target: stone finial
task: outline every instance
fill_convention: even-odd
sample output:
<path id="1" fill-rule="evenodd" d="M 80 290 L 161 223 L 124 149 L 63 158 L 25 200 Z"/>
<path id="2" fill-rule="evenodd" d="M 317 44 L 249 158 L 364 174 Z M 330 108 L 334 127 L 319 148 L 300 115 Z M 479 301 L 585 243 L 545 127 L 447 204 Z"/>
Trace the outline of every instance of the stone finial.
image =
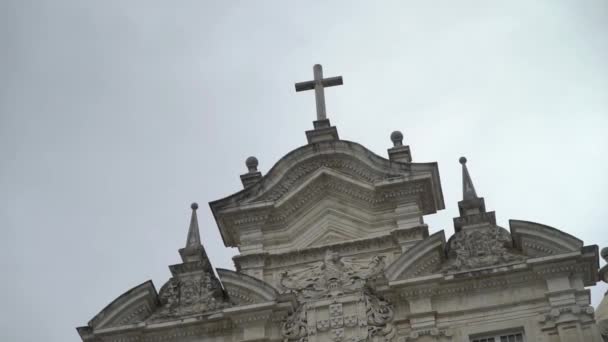
<path id="1" fill-rule="evenodd" d="M 195 201 L 191 205 L 192 212 L 190 224 L 185 248 L 191 248 L 200 246 L 201 244 L 200 234 L 199 229 L 196 211 L 198 209 L 198 205 Z"/>
<path id="2" fill-rule="evenodd" d="M 460 231 L 464 226 L 476 226 L 482 224 L 496 225 L 495 212 L 486 212 L 484 197 L 478 197 L 466 164 L 468 159 L 464 156 L 459 158 L 459 161 L 462 166 L 462 179 L 463 199 L 458 204 L 460 216 L 454 219 L 454 224 L 456 232 Z"/>
<path id="3" fill-rule="evenodd" d="M 200 234 L 198 220 L 196 212 L 198 208 L 198 204 L 194 201 L 190 206 L 192 211 L 191 216 L 185 247 L 179 250 L 179 252 L 182 258 L 183 262 L 196 261 L 208 261 L 207 256 L 202 244 Z"/>
<path id="4" fill-rule="evenodd" d="M 600 253 L 602 258 L 608 263 L 608 247 L 604 247 L 601 251 Z"/>
<path id="5" fill-rule="evenodd" d="M 390 138 L 393 143 L 394 147 L 402 146 L 403 138 L 403 133 L 397 130 L 391 133 Z"/>
<path id="6" fill-rule="evenodd" d="M 258 160 L 256 157 L 252 156 L 251 156 L 246 159 L 245 163 L 248 169 L 249 173 L 253 173 L 259 171 L 257 170 L 258 164 Z"/>
<path id="7" fill-rule="evenodd" d="M 244 188 L 248 188 L 262 178 L 262 174 L 257 169 L 259 163 L 257 157 L 251 156 L 246 159 L 245 164 L 248 170 L 248 172 L 240 176 Z"/>
<path id="8" fill-rule="evenodd" d="M 462 156 L 463 157 L 460 157 L 459 161 L 462 166 L 463 180 L 463 200 L 477 198 L 477 195 L 471 178 L 467 168 L 466 165 L 467 160 L 466 157 Z"/>
<path id="9" fill-rule="evenodd" d="M 388 149 L 389 159 L 392 161 L 410 163 L 412 159 L 410 148 L 408 145 L 403 146 L 403 134 L 399 131 L 393 131 L 390 136 L 390 138 L 393 144 L 393 147 Z"/>

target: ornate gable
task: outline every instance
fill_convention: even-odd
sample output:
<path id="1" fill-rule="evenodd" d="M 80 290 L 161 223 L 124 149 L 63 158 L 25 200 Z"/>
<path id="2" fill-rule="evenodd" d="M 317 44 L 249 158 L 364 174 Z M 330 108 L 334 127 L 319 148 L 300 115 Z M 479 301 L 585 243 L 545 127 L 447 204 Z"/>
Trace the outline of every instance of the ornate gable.
<path id="1" fill-rule="evenodd" d="M 354 217 L 363 224 L 355 225 L 354 230 L 371 227 L 365 234 L 374 234 L 374 228 L 383 229 L 386 234 L 397 226 L 395 208 L 406 203 L 416 208 L 412 211 L 420 223 L 422 215 L 436 212 L 444 207 L 436 163 L 421 164 L 396 162 L 379 157 L 359 144 L 340 140 L 319 142 L 301 147 L 286 155 L 264 176 L 252 183 L 248 180 L 245 189 L 233 195 L 210 204 L 226 245 L 239 247 L 242 253 L 267 252 L 290 249 L 296 245 L 291 240 L 294 228 L 323 202 L 326 209 L 318 219 L 323 220 L 323 215 L 346 214 Z M 319 222 L 307 222 L 308 230 Z M 255 167 L 249 174 L 260 174 Z M 363 236 L 355 234 L 352 238 L 358 238 Z"/>
<path id="2" fill-rule="evenodd" d="M 515 220 L 510 220 L 510 232 L 496 224 L 495 213 L 486 211 L 484 197 L 478 197 L 466 165 L 466 157 L 460 160 L 463 170 L 463 200 L 458 203 L 460 216 L 453 219 L 455 232 L 446 243 L 442 230 L 419 242 L 393 262 L 386 270 L 387 278 L 392 281 L 412 279 L 430 275 L 439 275 L 443 276 L 459 274 L 469 275 L 490 273 L 499 268 L 503 269 L 519 264 L 518 269 L 529 269 L 531 264 L 542 263 L 545 256 L 580 255 L 581 261 L 587 253 L 582 241 L 557 229 L 537 223 Z M 585 278 L 591 279 L 592 275 Z"/>

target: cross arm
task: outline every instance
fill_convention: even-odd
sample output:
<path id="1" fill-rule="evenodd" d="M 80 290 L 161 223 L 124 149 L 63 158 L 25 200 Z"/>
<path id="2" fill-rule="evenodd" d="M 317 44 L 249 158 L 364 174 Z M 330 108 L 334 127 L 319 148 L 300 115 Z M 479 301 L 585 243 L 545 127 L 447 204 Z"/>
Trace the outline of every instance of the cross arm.
<path id="1" fill-rule="evenodd" d="M 340 85 L 343 85 L 343 81 L 342 76 L 338 76 L 336 77 L 324 78 L 322 82 L 323 86 L 328 87 Z"/>
<path id="2" fill-rule="evenodd" d="M 342 85 L 343 81 L 342 76 L 338 76 L 336 77 L 332 77 L 326 78 L 322 80 L 322 85 L 325 87 L 329 87 L 333 86 Z M 295 86 L 296 92 L 304 91 L 307 90 L 311 90 L 315 88 L 316 81 L 312 80 L 313 81 L 308 81 L 296 83 Z"/>
<path id="3" fill-rule="evenodd" d="M 314 89 L 315 85 L 315 81 L 306 81 L 304 82 L 300 82 L 295 84 L 296 93 L 297 92 L 303 91 L 307 90 L 310 90 Z"/>

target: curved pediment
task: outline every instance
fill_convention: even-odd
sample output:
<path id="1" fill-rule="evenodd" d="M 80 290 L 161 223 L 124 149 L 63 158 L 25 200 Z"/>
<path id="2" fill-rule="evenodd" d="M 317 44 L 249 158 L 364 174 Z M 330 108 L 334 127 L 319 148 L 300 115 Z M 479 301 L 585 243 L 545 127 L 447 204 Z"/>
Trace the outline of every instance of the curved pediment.
<path id="1" fill-rule="evenodd" d="M 211 202 L 212 209 L 216 207 L 228 207 L 232 204 L 257 201 L 261 198 L 276 200 L 296 184 L 304 177 L 322 167 L 326 167 L 334 169 L 371 183 L 384 178 L 397 177 L 410 172 L 410 164 L 392 162 L 375 154 L 361 145 L 353 142 L 340 140 L 340 141 L 327 142 L 303 146 L 294 150 L 283 157 L 254 185 L 250 187 L 218 201 Z"/>
<path id="2" fill-rule="evenodd" d="M 473 228 L 464 229 L 456 233 L 445 243 L 443 232 L 437 233 L 413 246 L 387 268 L 387 278 L 392 281 L 419 277 L 434 273 L 441 274 L 449 274 L 473 271 L 523 263 L 528 259 L 552 255 L 556 255 L 579 251 L 583 248 L 583 242 L 575 237 L 554 228 L 540 224 L 526 221 L 510 220 L 511 233 L 505 229 L 495 225 L 485 225 Z"/>
<path id="3" fill-rule="evenodd" d="M 558 254 L 581 250 L 583 246 L 583 241 L 571 235 L 552 227 L 533 222 L 517 220 L 509 220 L 511 232 L 515 246 L 519 249 L 526 255 L 532 257 L 538 257 Z"/>
<path id="4" fill-rule="evenodd" d="M 446 243 L 444 231 L 442 230 L 417 243 L 400 256 L 386 268 L 385 273 L 388 280 L 392 281 L 404 279 L 414 278 L 431 274 L 439 270 L 445 258 L 445 247 Z"/>
<path id="5" fill-rule="evenodd" d="M 286 155 L 273 166 L 268 173 L 251 186 L 228 197 L 209 203 L 226 245 L 238 247 L 241 243 L 238 230 L 235 226 L 281 224 L 292 219 L 300 208 L 304 208 L 312 202 L 320 200 L 319 194 L 337 194 L 343 202 L 352 203 L 356 207 L 356 201 L 368 207 L 379 206 L 385 203 L 396 203 L 405 199 L 418 203 L 422 214 L 428 214 L 444 208 L 437 163 L 422 164 L 394 162 L 376 155 L 359 144 L 346 141 L 332 141 L 303 146 Z"/>
<path id="6" fill-rule="evenodd" d="M 117 298 L 109 304 L 91 320 L 89 321 L 88 326 L 97 330 L 116 326 L 120 326 L 142 322 L 154 312 L 158 305 L 158 295 L 152 281 L 147 281 L 129 290 Z"/>
<path id="7" fill-rule="evenodd" d="M 218 269 L 216 271 L 231 302 L 236 305 L 245 305 L 268 302 L 276 300 L 278 296 L 277 290 L 269 284 L 253 277 L 227 269 Z"/>

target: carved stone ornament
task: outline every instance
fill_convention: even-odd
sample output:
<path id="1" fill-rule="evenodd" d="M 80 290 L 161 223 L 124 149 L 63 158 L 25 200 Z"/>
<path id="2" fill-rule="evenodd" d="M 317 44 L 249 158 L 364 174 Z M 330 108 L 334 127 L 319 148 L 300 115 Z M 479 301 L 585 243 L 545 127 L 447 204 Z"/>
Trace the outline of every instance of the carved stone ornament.
<path id="1" fill-rule="evenodd" d="M 523 260 L 523 256 L 513 253 L 509 248 L 511 245 L 511 238 L 509 233 L 505 230 L 499 227 L 494 226 L 492 227 L 484 227 L 477 229 L 465 229 L 455 234 L 451 240 L 449 246 L 449 259 L 445 269 L 447 271 L 461 271 L 479 268 Z"/>
<path id="2" fill-rule="evenodd" d="M 352 342 L 365 341 L 392 341 L 397 331 L 392 323 L 394 315 L 392 304 L 374 292 L 375 281 L 384 277 L 384 257 L 378 256 L 366 261 L 354 260 L 350 258 L 340 258 L 337 253 L 327 250 L 324 260 L 301 270 L 287 272 L 283 274 L 280 282 L 285 291 L 296 293 L 299 304 L 298 309 L 285 319 L 282 326 L 282 335 L 285 342 L 336 341 Z"/>
<path id="3" fill-rule="evenodd" d="M 281 286 L 288 291 L 296 293 L 299 300 L 304 301 L 312 299 L 329 298 L 338 296 L 347 293 L 351 293 L 363 289 L 368 282 L 384 275 L 383 271 L 385 266 L 384 260 L 384 256 L 376 256 L 367 262 L 363 262 L 349 258 L 340 258 L 338 254 L 328 249 L 322 262 L 317 262 L 302 270 L 290 271 L 283 273 L 280 282 Z"/>
<path id="4" fill-rule="evenodd" d="M 220 309 L 231 305 L 224 297 L 219 281 L 214 276 L 210 275 L 205 272 L 201 273 L 178 277 L 171 278 L 161 289 L 159 295 L 161 304 L 161 308 L 152 315 L 151 320 L 159 320 L 203 313 Z"/>

